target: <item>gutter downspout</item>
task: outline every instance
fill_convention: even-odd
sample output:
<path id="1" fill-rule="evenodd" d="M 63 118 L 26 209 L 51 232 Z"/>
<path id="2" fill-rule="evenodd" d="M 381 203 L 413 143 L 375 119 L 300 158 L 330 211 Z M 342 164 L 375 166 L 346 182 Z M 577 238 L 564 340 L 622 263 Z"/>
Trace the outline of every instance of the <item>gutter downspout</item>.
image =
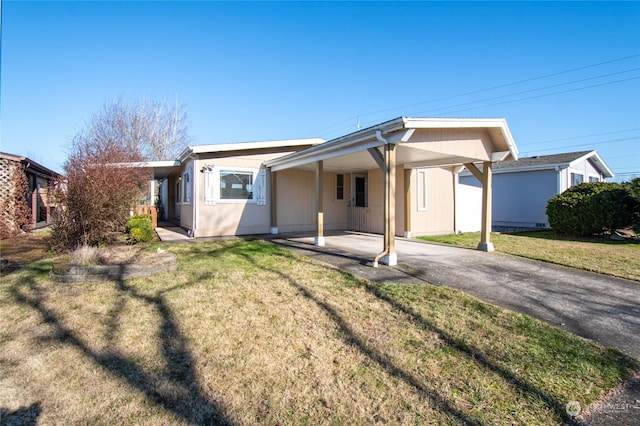
<path id="1" fill-rule="evenodd" d="M 373 268 L 378 268 L 379 260 L 386 255 L 389 254 L 388 233 L 389 231 L 388 227 L 389 205 L 389 195 L 387 189 L 388 185 L 384 184 L 384 217 L 385 221 L 384 226 L 384 238 L 383 251 L 376 256 L 375 257 L 373 263 Z M 388 140 L 383 138 L 380 130 L 376 130 L 375 136 L 377 140 L 385 145 L 389 144 Z M 384 156 L 385 163 L 384 178 L 385 184 L 388 177 L 388 171 L 386 170 L 389 166 L 388 161 L 388 156 L 386 153 L 386 146 L 385 148 L 385 158 Z"/>

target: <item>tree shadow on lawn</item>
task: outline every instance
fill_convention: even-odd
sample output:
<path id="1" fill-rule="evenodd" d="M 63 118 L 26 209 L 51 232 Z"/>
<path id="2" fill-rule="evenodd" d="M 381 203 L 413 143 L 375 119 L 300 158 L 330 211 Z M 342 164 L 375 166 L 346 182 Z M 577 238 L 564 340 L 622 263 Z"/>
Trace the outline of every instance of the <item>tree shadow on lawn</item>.
<path id="1" fill-rule="evenodd" d="M 356 333 L 345 319 L 326 301 L 314 294 L 312 290 L 280 270 L 260 265 L 249 253 L 238 253 L 245 257 L 247 261 L 268 273 L 275 274 L 288 281 L 290 285 L 306 298 L 320 307 L 337 326 L 341 332 L 342 337 L 346 344 L 356 347 L 360 352 L 391 375 L 400 379 L 417 391 L 421 395 L 443 411 L 464 424 L 479 425 L 481 421 L 458 409 L 447 399 L 418 378 L 394 363 L 392 359 L 387 354 L 370 344 Z M 497 374 L 512 385 L 518 393 L 532 395 L 543 402 L 559 418 L 567 422 L 571 422 L 571 418 L 567 415 L 564 404 L 510 371 L 495 364 L 478 349 L 455 337 L 446 331 L 440 328 L 409 307 L 391 298 L 385 294 L 375 285 L 368 283 L 364 286 L 368 293 L 387 304 L 393 309 L 400 312 L 427 331 L 435 333 L 449 346 L 481 367 Z M 348 272 L 337 271 L 347 279 L 353 280 L 354 276 Z M 274 255 L 292 259 L 291 255 L 281 252 Z M 296 259 L 297 261 L 317 266 L 308 260 L 302 259 Z"/>
<path id="2" fill-rule="evenodd" d="M 164 299 L 165 294 L 174 290 L 195 284 L 197 280 L 167 289 L 153 296 L 142 294 L 121 279 L 115 282 L 118 293 L 118 297 L 110 311 L 108 323 L 110 330 L 107 335 L 108 349 L 101 351 L 94 350 L 88 342 L 83 340 L 78 333 L 63 324 L 63 318 L 53 310 L 46 306 L 46 297 L 35 279 L 36 275 L 49 272 L 51 266 L 42 264 L 33 264 L 27 268 L 33 269 L 33 274 L 28 275 L 9 290 L 16 301 L 37 311 L 42 319 L 43 323 L 54 327 L 55 331 L 48 339 L 77 348 L 90 360 L 97 365 L 124 379 L 132 388 L 136 389 L 164 409 L 193 424 L 207 424 L 232 425 L 232 421 L 225 416 L 223 408 L 218 402 L 210 400 L 204 393 L 197 377 L 193 357 L 187 345 L 185 336 L 179 328 L 173 313 Z M 120 327 L 119 317 L 122 313 L 127 298 L 140 300 L 151 307 L 159 314 L 161 321 L 159 328 L 161 351 L 167 369 L 161 373 L 153 373 L 145 370 L 143 366 L 121 354 L 113 345 L 114 337 Z M 206 273 L 198 279 L 206 279 Z"/>

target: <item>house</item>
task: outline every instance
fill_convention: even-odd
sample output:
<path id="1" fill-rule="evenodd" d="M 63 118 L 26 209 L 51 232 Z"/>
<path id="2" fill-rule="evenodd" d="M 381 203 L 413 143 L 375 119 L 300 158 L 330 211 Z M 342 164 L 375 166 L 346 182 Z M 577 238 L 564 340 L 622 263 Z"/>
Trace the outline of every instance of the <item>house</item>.
<path id="1" fill-rule="evenodd" d="M 585 182 L 599 182 L 615 176 L 596 151 L 592 150 L 568 153 L 527 157 L 521 158 L 517 161 L 505 161 L 493 164 L 493 215 L 492 226 L 494 230 L 542 228 L 550 228 L 546 212 L 547 201 L 572 186 Z M 459 178 L 461 188 L 466 192 L 480 191 L 481 183 L 470 171 L 462 171 Z M 481 209 L 476 200 L 476 210 Z"/>
<path id="2" fill-rule="evenodd" d="M 143 163 L 153 170 L 153 179 L 162 179 L 160 196 L 164 218 L 176 222 L 196 237 L 269 233 L 314 232 L 317 246 L 324 245 L 324 230 L 350 230 L 384 234 L 384 247 L 378 259 L 387 264 L 396 264 L 395 237 L 454 232 L 456 228 L 456 190 L 458 173 L 465 166 L 476 171 L 483 180 L 482 193 L 485 208 L 478 212 L 483 230 L 479 249 L 492 251 L 489 233 L 491 213 L 491 170 L 494 162 L 517 158 L 517 149 L 505 119 L 406 118 L 400 117 L 332 140 L 310 139 L 190 146 L 175 160 Z"/>
<path id="3" fill-rule="evenodd" d="M 19 219 L 15 217 L 16 213 L 15 200 L 16 183 L 25 178 L 28 189 L 25 201 L 28 208 L 29 225 L 34 228 L 50 224 L 53 205 L 48 196 L 48 190 L 54 180 L 59 177 L 59 174 L 26 157 L 0 152 L 0 206 L 2 206 L 0 213 L 0 219 L 3 229 L 3 233 L 13 233 L 19 229 Z M 23 174 L 22 177 L 16 174 Z"/>

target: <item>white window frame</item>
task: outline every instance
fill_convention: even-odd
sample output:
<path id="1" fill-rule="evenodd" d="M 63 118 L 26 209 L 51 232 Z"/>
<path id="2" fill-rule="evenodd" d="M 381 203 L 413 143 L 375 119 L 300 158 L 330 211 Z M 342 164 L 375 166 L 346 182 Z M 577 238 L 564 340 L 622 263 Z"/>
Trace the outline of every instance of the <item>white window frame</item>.
<path id="1" fill-rule="evenodd" d="M 181 200 L 182 194 L 181 195 L 182 182 L 182 178 L 180 177 L 175 183 L 175 187 L 174 200 L 176 205 L 178 205 L 182 204 L 182 198 Z"/>
<path id="2" fill-rule="evenodd" d="M 203 166 L 204 177 L 204 202 L 205 206 L 211 206 L 217 204 L 247 204 L 266 205 L 266 169 L 262 168 L 258 169 L 252 168 L 229 166 L 220 166 L 211 164 Z M 221 173 L 230 173 L 228 172 L 248 173 L 252 174 L 252 199 L 221 199 L 220 179 Z"/>
<path id="3" fill-rule="evenodd" d="M 335 198 L 338 201 L 344 201 L 346 197 L 345 196 L 345 174 L 341 173 L 338 173 L 334 176 L 336 176 Z M 338 184 L 338 177 L 342 175 L 342 183 L 341 187 Z M 338 188 L 342 189 L 342 197 L 338 197 Z"/>
<path id="4" fill-rule="evenodd" d="M 192 190 L 193 186 L 191 176 L 191 170 L 186 170 L 182 175 L 182 203 L 186 204 L 190 204 L 192 200 Z"/>
<path id="5" fill-rule="evenodd" d="M 427 172 L 428 168 L 420 168 L 416 170 L 416 205 L 418 211 L 428 211 L 428 179 Z"/>
<path id="6" fill-rule="evenodd" d="M 584 173 L 575 171 L 570 171 L 570 177 L 569 175 L 570 183 L 570 187 L 576 186 L 580 184 L 585 182 L 585 177 Z M 574 175 L 576 176 L 580 176 L 582 179 L 583 180 L 579 183 L 574 183 Z"/>

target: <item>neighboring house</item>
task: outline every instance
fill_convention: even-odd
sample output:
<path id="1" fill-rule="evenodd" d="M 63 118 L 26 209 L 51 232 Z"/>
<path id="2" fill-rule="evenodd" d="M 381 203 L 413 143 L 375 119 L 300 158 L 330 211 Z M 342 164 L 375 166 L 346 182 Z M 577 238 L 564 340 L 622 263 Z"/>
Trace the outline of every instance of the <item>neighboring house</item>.
<path id="1" fill-rule="evenodd" d="M 615 176 L 595 150 L 549 155 L 545 155 L 521 158 L 517 161 L 504 161 L 493 165 L 493 216 L 492 225 L 494 230 L 538 228 L 550 228 L 546 212 L 547 201 L 572 186 L 585 182 L 599 182 Z M 482 187 L 479 180 L 468 171 L 462 171 L 459 178 L 460 187 L 472 194 L 474 189 Z M 481 208 L 476 202 L 476 212 Z M 467 229 L 463 231 L 471 231 L 475 229 Z M 476 232 L 480 228 L 476 225 Z"/>
<path id="2" fill-rule="evenodd" d="M 483 180 L 490 182 L 491 163 L 517 157 L 517 149 L 504 119 L 405 118 L 401 117 L 328 141 L 313 139 L 193 146 L 187 148 L 176 160 L 143 163 L 154 170 L 154 178 L 163 180 L 160 192 L 166 219 L 174 221 L 196 237 L 270 233 L 315 232 L 317 245 L 324 245 L 324 230 L 349 230 L 385 234 L 385 244 L 381 258 L 384 263 L 395 264 L 394 237 L 455 232 L 456 228 L 456 195 L 457 175 L 464 165 L 484 164 Z M 480 249 L 493 250 L 488 235 L 491 202 L 479 215 L 485 224 Z M 490 200 L 492 187 L 484 185 L 483 197 Z"/>
<path id="3" fill-rule="evenodd" d="M 0 152 L 0 206 L 2 206 L 1 217 L 2 222 L 14 230 L 16 218 L 12 216 L 14 211 L 14 198 L 16 177 L 14 173 L 25 173 L 28 188 L 28 194 L 25 200 L 30 211 L 30 227 L 39 227 L 50 223 L 53 206 L 48 197 L 48 189 L 59 174 L 45 167 L 26 157 Z"/>

